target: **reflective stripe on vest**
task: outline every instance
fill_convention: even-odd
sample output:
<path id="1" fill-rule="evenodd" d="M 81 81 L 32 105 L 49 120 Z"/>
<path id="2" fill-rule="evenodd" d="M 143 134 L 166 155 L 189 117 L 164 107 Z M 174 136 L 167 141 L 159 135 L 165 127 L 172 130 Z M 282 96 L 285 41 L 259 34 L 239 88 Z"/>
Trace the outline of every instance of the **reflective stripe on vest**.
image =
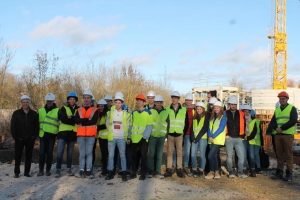
<path id="1" fill-rule="evenodd" d="M 134 111 L 132 115 L 132 122 L 131 137 L 132 143 L 139 143 L 143 136 L 143 134 L 148 124 L 148 120 L 149 121 L 153 121 L 152 119 L 150 120 L 148 119 L 151 117 L 149 113 L 145 111 L 142 112 Z M 152 122 L 151 126 L 154 123 Z"/>
<path id="2" fill-rule="evenodd" d="M 183 134 L 184 127 L 185 125 L 186 109 L 185 107 L 181 107 L 181 109 L 179 109 L 177 114 L 175 118 L 175 114 L 174 110 L 169 107 L 166 108 L 166 109 L 169 115 L 170 123 L 169 133 L 174 133 Z"/>
<path id="3" fill-rule="evenodd" d="M 158 113 L 157 110 L 152 109 L 151 111 L 153 116 L 153 127 L 152 131 L 151 136 L 156 137 L 165 137 L 167 132 L 167 127 L 168 125 L 166 121 L 168 117 L 168 113 L 165 109 Z"/>
<path id="4" fill-rule="evenodd" d="M 123 110 L 122 120 L 122 124 L 124 132 L 124 138 L 126 142 L 128 135 L 129 124 L 128 121 L 130 121 L 131 115 L 130 113 L 125 110 Z M 113 118 L 115 109 L 110 111 L 109 111 L 107 115 L 109 118 L 108 135 L 107 137 L 108 141 L 113 141 L 114 138 L 113 133 Z"/>
<path id="5" fill-rule="evenodd" d="M 65 124 L 61 122 L 59 126 L 59 132 L 64 131 L 71 131 L 76 132 L 77 130 L 77 124 L 74 125 L 74 126 L 67 124 Z M 71 117 L 76 115 L 77 111 L 76 109 L 73 115 L 71 110 L 68 106 L 64 106 L 64 109 L 65 107 L 67 117 Z"/>
<path id="6" fill-rule="evenodd" d="M 80 124 L 78 124 L 77 129 L 77 136 L 86 137 L 95 137 L 97 132 L 97 127 L 96 123 L 95 125 L 84 126 Z M 81 107 L 77 109 L 79 110 L 78 111 L 80 118 L 89 118 L 87 119 L 91 120 L 93 116 L 98 109 L 95 107 L 91 107 L 86 110 L 85 108 Z"/>
<path id="7" fill-rule="evenodd" d="M 223 114 L 221 118 L 221 119 L 216 118 L 215 120 L 210 120 L 209 126 L 211 134 L 213 135 L 218 129 L 220 125 L 220 123 L 223 117 Z M 215 138 L 214 139 L 214 144 L 219 145 L 223 145 L 225 144 L 226 130 L 226 126 L 223 131 Z M 209 142 L 208 140 L 208 144 L 211 144 L 210 140 Z"/>
<path id="8" fill-rule="evenodd" d="M 199 124 L 198 121 L 199 120 L 195 119 L 193 121 L 193 127 L 194 137 L 196 138 L 203 127 L 204 125 L 205 119 L 204 115 L 199 121 Z M 202 137 L 202 139 L 207 139 L 207 133 L 205 133 Z"/>
<path id="9" fill-rule="evenodd" d="M 290 119 L 290 114 L 293 107 L 290 103 L 282 112 L 280 106 L 275 109 L 275 114 L 276 120 L 278 127 L 280 127 L 284 124 L 288 122 Z M 295 134 L 295 126 L 294 126 L 290 127 L 290 128 L 286 130 L 282 130 L 282 133 L 285 134 Z"/>
<path id="10" fill-rule="evenodd" d="M 102 129 L 104 130 L 99 130 L 97 135 L 96 138 L 107 139 L 108 133 L 108 129 Z M 98 119 L 98 125 L 105 125 L 106 121 L 106 116 L 100 116 L 102 117 Z"/>
<path id="11" fill-rule="evenodd" d="M 50 111 L 47 114 L 45 108 L 42 108 L 38 110 L 39 116 L 39 122 L 40 126 L 39 137 L 43 137 L 45 132 L 53 134 L 57 134 L 58 132 L 59 125 L 58 114 L 59 108 L 55 108 Z"/>
<path id="12" fill-rule="evenodd" d="M 257 132 L 254 138 L 255 139 L 249 140 L 249 144 L 254 145 L 261 146 L 260 135 L 260 121 L 256 119 L 253 119 L 249 124 L 249 130 L 250 134 L 248 136 L 253 132 L 254 126 L 258 127 L 257 128 Z"/>

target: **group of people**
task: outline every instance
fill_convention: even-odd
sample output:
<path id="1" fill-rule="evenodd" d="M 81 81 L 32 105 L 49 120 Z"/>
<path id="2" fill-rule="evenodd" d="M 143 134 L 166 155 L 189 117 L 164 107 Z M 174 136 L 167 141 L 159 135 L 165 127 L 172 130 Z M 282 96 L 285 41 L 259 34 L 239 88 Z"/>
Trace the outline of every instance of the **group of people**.
<path id="1" fill-rule="evenodd" d="M 180 93 L 174 90 L 170 96 L 172 102 L 170 106 L 164 107 L 164 97 L 151 90 L 145 95 L 140 93 L 136 97 L 136 108 L 132 111 L 125 105 L 123 92 L 116 92 L 113 99 L 109 94 L 94 105 L 94 96 L 90 90 L 84 90 L 83 95 L 83 104 L 78 106 L 78 95 L 74 92 L 70 92 L 67 97 L 67 104 L 59 109 L 55 103 L 55 96 L 52 92 L 45 96 L 46 105 L 38 110 L 38 113 L 30 109 L 30 97 L 26 95 L 21 96 L 22 107 L 14 112 L 11 121 L 11 133 L 15 141 L 15 178 L 19 178 L 22 153 L 25 146 L 26 154 L 24 176 L 31 177 L 30 170 L 33 147 L 36 139 L 40 138 L 39 169 L 37 176 L 50 176 L 53 158 L 53 150 L 57 138 L 57 156 L 55 177 L 59 178 L 62 174 L 61 170 L 63 154 L 66 146 L 67 160 L 67 174 L 70 176 L 94 178 L 93 168 L 95 160 L 96 145 L 98 140 L 101 152 L 102 174 L 106 180 L 113 179 L 118 169 L 118 174 L 123 181 L 136 178 L 139 173 L 139 181 L 155 176 L 159 178 L 169 177 L 176 173 L 178 177 L 184 178 L 185 176 L 202 177 L 206 179 L 221 179 L 221 169 L 220 148 L 226 146 L 226 161 L 229 179 L 237 176 L 242 178 L 255 177 L 260 171 L 259 149 L 264 146 L 260 121 L 255 118 L 255 113 L 249 105 L 243 105 L 237 110 L 238 100 L 236 96 L 231 96 L 228 100 L 228 109 L 217 99 L 215 91 L 209 92 L 207 106 L 202 102 L 193 103 L 193 96 L 190 92 L 185 95 L 185 104 L 180 104 Z M 275 135 L 275 143 L 278 161 L 278 169 L 273 177 L 291 181 L 292 167 L 291 162 L 292 158 L 287 152 L 292 138 L 294 121 L 289 115 L 294 111 L 294 107 L 287 103 L 288 97 L 280 92 L 279 97 L 281 106 L 277 108 L 269 127 L 270 131 Z M 76 174 L 72 170 L 72 161 L 74 146 L 77 140 L 79 155 L 79 170 Z M 162 175 L 161 168 L 165 140 L 167 140 L 167 165 L 166 172 Z M 288 165 L 286 177 L 283 177 L 284 154 L 289 155 L 285 158 Z M 232 158 L 234 150 L 237 158 L 237 171 L 234 171 Z M 200 163 L 197 158 L 198 151 L 200 151 Z"/>

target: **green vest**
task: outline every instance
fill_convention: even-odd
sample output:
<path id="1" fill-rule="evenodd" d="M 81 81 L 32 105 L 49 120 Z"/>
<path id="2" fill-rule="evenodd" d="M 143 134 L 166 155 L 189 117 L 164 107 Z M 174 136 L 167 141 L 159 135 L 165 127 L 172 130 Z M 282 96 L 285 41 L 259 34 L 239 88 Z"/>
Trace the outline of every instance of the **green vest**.
<path id="1" fill-rule="evenodd" d="M 215 120 L 210 120 L 209 126 L 211 134 L 213 135 L 217 130 L 219 127 L 221 120 L 223 117 L 222 115 L 221 119 L 216 118 Z M 225 144 L 226 130 L 226 126 L 223 131 L 215 138 L 214 139 L 214 144 L 217 145 L 223 145 Z M 208 144 L 212 144 L 211 143 L 208 139 Z"/>
<path id="2" fill-rule="evenodd" d="M 96 134 L 96 138 L 107 139 L 108 137 L 108 129 L 103 129 L 105 130 L 99 130 L 97 136 Z M 98 119 L 98 123 L 96 124 L 101 125 L 105 125 L 106 121 L 106 116 L 100 116 L 102 117 Z"/>
<path id="3" fill-rule="evenodd" d="M 174 133 L 183 134 L 185 123 L 186 112 L 186 108 L 182 106 L 181 105 L 181 110 L 180 108 L 175 118 L 175 115 L 174 110 L 169 107 L 166 108 L 166 111 L 167 109 L 169 115 L 170 123 L 169 133 Z"/>
<path id="4" fill-rule="evenodd" d="M 64 131 L 72 131 L 77 132 L 77 124 L 76 124 L 73 126 L 68 124 L 60 123 L 59 128 L 59 132 Z M 68 117 L 75 116 L 77 112 L 77 108 L 75 111 L 73 115 L 71 111 L 71 110 L 68 106 L 64 106 L 65 110 L 66 110 L 66 114 Z"/>
<path id="5" fill-rule="evenodd" d="M 162 110 L 159 114 L 156 109 L 151 109 L 151 112 L 153 116 L 153 127 L 152 131 L 151 136 L 156 137 L 165 137 L 167 132 L 167 127 L 168 125 L 166 121 L 168 117 L 168 113 L 166 109 Z"/>
<path id="6" fill-rule="evenodd" d="M 254 138 L 255 139 L 249 140 L 249 144 L 259 146 L 261 146 L 260 135 L 260 120 L 254 119 L 249 123 L 249 130 L 250 134 L 251 134 L 254 128 L 255 125 L 257 128 L 257 132 Z"/>
<path id="7" fill-rule="evenodd" d="M 148 124 L 149 125 L 153 125 L 153 119 L 152 114 L 150 114 L 146 111 L 144 111 L 140 113 L 138 111 L 134 111 L 132 115 L 132 124 L 131 135 L 131 139 L 132 143 L 139 143 L 143 136 L 143 134 Z"/>
<path id="8" fill-rule="evenodd" d="M 278 127 L 280 127 L 284 124 L 288 122 L 290 118 L 290 114 L 293 107 L 290 103 L 283 111 L 281 111 L 280 106 L 275 109 L 275 114 L 276 120 Z M 294 126 L 290 127 L 290 128 L 286 130 L 282 130 L 282 133 L 285 134 L 295 134 L 295 126 Z"/>
<path id="9" fill-rule="evenodd" d="M 114 137 L 113 136 L 113 122 L 114 110 L 112 110 L 107 113 L 107 117 L 109 117 L 109 118 L 108 134 L 107 137 L 108 141 L 113 141 Z M 128 123 L 128 119 L 130 119 L 131 115 L 131 114 L 124 110 L 123 109 L 122 122 L 122 123 L 125 135 L 124 139 L 127 140 L 128 134 L 129 125 Z"/>
<path id="10" fill-rule="evenodd" d="M 40 108 L 38 111 L 39 117 L 40 129 L 39 133 L 39 137 L 43 137 L 44 136 L 44 132 L 52 133 L 53 134 L 57 134 L 58 132 L 59 125 L 58 114 L 59 108 L 55 108 L 50 111 L 47 114 L 45 108 Z"/>
<path id="11" fill-rule="evenodd" d="M 194 137 L 196 138 L 199 133 L 203 127 L 204 125 L 205 120 L 205 116 L 204 116 L 200 119 L 199 124 L 197 119 L 195 119 L 193 121 L 193 127 Z M 207 133 L 205 133 L 202 137 L 201 139 L 207 139 Z"/>

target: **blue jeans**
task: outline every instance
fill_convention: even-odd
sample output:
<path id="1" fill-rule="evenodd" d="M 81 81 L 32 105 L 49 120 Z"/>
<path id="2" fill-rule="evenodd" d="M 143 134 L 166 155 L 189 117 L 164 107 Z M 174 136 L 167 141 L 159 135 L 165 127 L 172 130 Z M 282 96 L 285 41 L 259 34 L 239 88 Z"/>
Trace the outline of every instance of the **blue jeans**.
<path id="1" fill-rule="evenodd" d="M 247 161 L 248 150 L 249 142 L 246 140 L 242 140 L 244 148 L 244 158 L 243 169 L 247 169 L 247 165 L 248 159 Z M 250 163 L 248 163 L 249 165 L 250 167 Z M 251 162 L 251 157 L 250 160 Z"/>
<path id="2" fill-rule="evenodd" d="M 91 170 L 92 168 L 93 152 L 93 148 L 95 140 L 95 138 L 93 137 L 77 137 L 77 141 L 79 150 L 79 166 L 80 170 L 84 170 L 85 166 L 86 166 L 87 171 Z"/>
<path id="3" fill-rule="evenodd" d="M 52 166 L 53 156 L 53 150 L 55 142 L 56 135 L 52 134 L 54 135 L 48 135 L 47 139 L 44 135 L 44 137 L 40 138 L 40 144 L 39 161 L 39 171 L 42 172 L 44 171 L 44 166 L 46 162 L 46 172 L 50 171 Z"/>
<path id="4" fill-rule="evenodd" d="M 206 156 L 205 156 L 207 145 L 208 144 L 207 139 L 201 139 L 196 143 L 192 142 L 191 152 L 192 168 L 195 169 L 197 168 L 197 153 L 199 149 L 200 151 L 200 155 L 201 167 L 199 164 L 200 170 L 204 170 L 206 163 Z"/>
<path id="5" fill-rule="evenodd" d="M 241 138 L 227 138 L 225 142 L 227 157 L 226 164 L 227 162 L 227 168 L 229 172 L 231 172 L 233 171 L 232 162 L 233 149 L 234 147 L 238 158 L 238 171 L 241 172 L 243 171 L 244 155 L 244 148 L 243 143 Z"/>
<path id="6" fill-rule="evenodd" d="M 118 146 L 120 159 L 121 159 L 121 165 L 122 171 L 126 171 L 126 158 L 125 153 L 126 149 L 126 141 L 123 139 L 118 139 L 114 138 L 113 141 L 109 141 L 108 144 L 108 154 L 109 152 L 108 161 L 108 169 L 109 171 L 113 171 L 114 167 L 114 158 L 116 145 Z"/>
<path id="7" fill-rule="evenodd" d="M 210 144 L 210 150 L 208 155 L 210 170 L 210 172 L 215 172 L 219 171 L 218 158 L 218 153 L 220 146 L 221 145 Z"/>
<path id="8" fill-rule="evenodd" d="M 259 154 L 260 146 L 254 145 L 250 145 L 249 143 L 248 148 L 248 150 L 250 158 L 250 165 L 251 169 L 255 169 L 255 164 L 257 168 L 260 168 L 260 158 Z"/>
<path id="9" fill-rule="evenodd" d="M 73 153 L 74 147 L 74 143 L 76 142 L 69 140 L 59 139 L 58 142 L 57 159 L 56 169 L 61 169 L 62 162 L 64 150 L 65 149 L 65 145 L 67 145 L 67 168 L 71 168 L 72 162 Z"/>
<path id="10" fill-rule="evenodd" d="M 191 146 L 190 135 L 185 135 L 184 138 L 184 157 L 183 164 L 184 162 L 184 167 L 188 167 L 189 163 L 190 154 L 191 150 Z"/>

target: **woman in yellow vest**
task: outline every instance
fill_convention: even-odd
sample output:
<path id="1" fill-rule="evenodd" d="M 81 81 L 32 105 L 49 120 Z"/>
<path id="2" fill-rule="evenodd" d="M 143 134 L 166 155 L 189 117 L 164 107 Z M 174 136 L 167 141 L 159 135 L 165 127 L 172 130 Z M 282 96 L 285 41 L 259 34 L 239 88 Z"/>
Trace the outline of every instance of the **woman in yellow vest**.
<path id="1" fill-rule="evenodd" d="M 242 110 L 245 114 L 246 127 L 245 134 L 245 141 L 247 141 L 247 147 L 245 150 L 245 155 L 248 155 L 250 159 L 250 176 L 252 177 L 256 177 L 256 173 L 255 166 L 256 166 L 258 171 L 260 171 L 260 162 L 259 151 L 261 147 L 262 145 L 263 147 L 263 140 L 260 122 L 260 120 L 256 119 L 255 118 L 255 114 L 251 115 L 252 108 L 248 105 L 244 105 Z M 247 159 L 245 159 L 244 162 L 244 168 L 246 163 L 247 165 Z"/>
<path id="2" fill-rule="evenodd" d="M 46 162 L 46 175 L 48 176 L 52 175 L 50 171 L 52 166 L 53 154 L 53 150 L 57 133 L 58 133 L 59 125 L 59 121 L 58 116 L 59 108 L 57 108 L 55 102 L 54 104 L 55 99 L 55 95 L 52 93 L 48 93 L 45 97 L 46 105 L 38 110 L 40 127 L 39 138 L 40 136 L 40 143 L 39 164 L 39 172 L 36 176 L 43 176 L 44 174 L 44 166 Z"/>
<path id="3" fill-rule="evenodd" d="M 206 157 L 205 155 L 208 142 L 207 137 L 207 133 L 209 126 L 209 122 L 210 114 L 205 112 L 205 107 L 203 102 L 197 102 L 196 105 L 196 111 L 193 118 L 190 137 L 191 137 L 192 146 L 191 147 L 192 172 L 193 176 L 196 177 L 203 176 L 206 163 Z M 197 159 L 197 153 L 199 149 L 200 151 L 200 163 L 198 166 Z M 199 167 L 198 169 L 196 168 Z"/>
<path id="4" fill-rule="evenodd" d="M 61 168 L 63 155 L 65 146 L 67 145 L 67 172 L 69 176 L 74 176 L 74 174 L 71 169 L 74 146 L 74 145 L 77 138 L 76 135 L 77 127 L 74 120 L 74 117 L 77 111 L 78 107 L 76 104 L 77 100 L 78 102 L 78 97 L 76 92 L 70 92 L 67 97 L 67 105 L 62 107 L 59 112 L 59 118 L 60 122 L 58 135 L 57 136 L 58 140 L 57 151 L 57 157 L 56 172 L 55 177 L 58 178 L 61 176 Z"/>
<path id="5" fill-rule="evenodd" d="M 219 148 L 225 144 L 226 130 L 226 126 L 227 120 L 226 115 L 224 115 L 222 107 L 223 107 L 222 102 L 218 101 L 214 103 L 213 110 L 210 119 L 209 128 L 207 132 L 208 138 L 209 139 L 208 143 L 210 146 L 210 150 L 208 156 L 210 171 L 205 178 L 206 179 L 219 179 L 220 177 L 218 159 L 218 154 Z"/>

